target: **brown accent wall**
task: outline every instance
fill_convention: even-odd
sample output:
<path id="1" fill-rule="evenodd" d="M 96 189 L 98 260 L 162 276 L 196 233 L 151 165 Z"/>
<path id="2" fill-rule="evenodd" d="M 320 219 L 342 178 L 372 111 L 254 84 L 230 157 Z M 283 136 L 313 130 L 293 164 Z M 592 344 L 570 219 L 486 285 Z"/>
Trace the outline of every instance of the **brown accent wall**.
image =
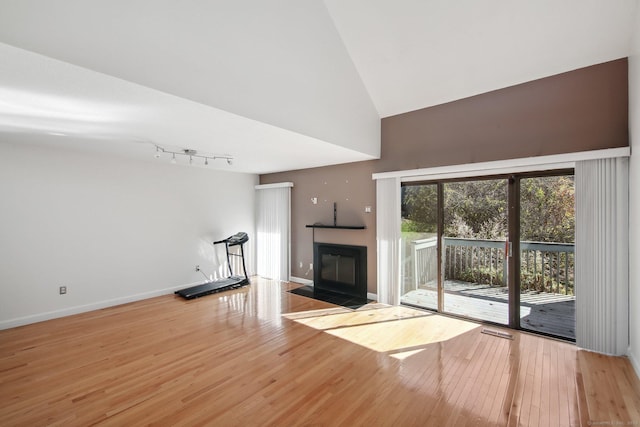
<path id="1" fill-rule="evenodd" d="M 585 68 L 452 102 L 382 119 L 381 158 L 375 166 L 376 172 L 412 169 L 574 152 L 628 146 L 628 95 L 627 58 Z"/>
<path id="2" fill-rule="evenodd" d="M 338 202 L 338 224 L 365 223 L 367 230 L 316 230 L 316 241 L 363 245 L 368 247 L 368 291 L 376 294 L 375 183 L 371 178 L 371 173 L 584 151 L 629 146 L 627 58 L 625 58 L 448 103 L 382 119 L 381 160 L 262 175 L 259 180 L 263 184 L 287 181 L 295 182 L 292 192 L 292 276 L 312 279 L 313 273 L 307 269 L 312 261 L 312 231 L 304 226 L 315 222 L 332 223 L 333 201 Z M 372 214 L 363 213 L 365 206 L 372 206 Z M 311 203 L 311 197 L 318 197 L 318 206 Z"/>

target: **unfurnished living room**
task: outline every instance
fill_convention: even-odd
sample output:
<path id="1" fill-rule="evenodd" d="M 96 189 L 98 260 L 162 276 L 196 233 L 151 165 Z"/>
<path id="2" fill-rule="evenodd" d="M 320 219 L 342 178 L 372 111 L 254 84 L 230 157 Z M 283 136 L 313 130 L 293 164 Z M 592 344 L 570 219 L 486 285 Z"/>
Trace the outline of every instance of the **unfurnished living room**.
<path id="1" fill-rule="evenodd" d="M 633 150 L 640 145 L 640 0 L 488 1 L 381 0 L 93 1 L 0 0 L 0 423 L 4 426 L 173 425 L 258 426 L 533 426 L 640 425 L 640 156 Z"/>

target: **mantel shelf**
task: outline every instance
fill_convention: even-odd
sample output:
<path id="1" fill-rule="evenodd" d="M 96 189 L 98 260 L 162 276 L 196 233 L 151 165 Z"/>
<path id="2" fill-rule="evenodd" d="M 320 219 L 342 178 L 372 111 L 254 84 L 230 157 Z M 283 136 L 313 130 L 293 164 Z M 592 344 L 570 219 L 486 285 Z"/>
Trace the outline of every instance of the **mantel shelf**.
<path id="1" fill-rule="evenodd" d="M 366 226 L 362 225 L 331 225 L 313 224 L 309 224 L 305 226 L 307 227 L 305 228 L 312 228 L 333 229 L 348 229 L 357 230 L 366 229 Z"/>

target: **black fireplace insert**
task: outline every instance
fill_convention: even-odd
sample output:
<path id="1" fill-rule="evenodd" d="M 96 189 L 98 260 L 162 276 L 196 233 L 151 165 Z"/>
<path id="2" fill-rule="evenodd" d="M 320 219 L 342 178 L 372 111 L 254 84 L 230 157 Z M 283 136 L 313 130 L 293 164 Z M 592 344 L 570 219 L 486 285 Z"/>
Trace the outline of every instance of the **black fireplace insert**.
<path id="1" fill-rule="evenodd" d="M 366 299 L 367 293 L 367 248 L 363 246 L 354 246 L 314 242 L 314 290 L 333 292 Z"/>

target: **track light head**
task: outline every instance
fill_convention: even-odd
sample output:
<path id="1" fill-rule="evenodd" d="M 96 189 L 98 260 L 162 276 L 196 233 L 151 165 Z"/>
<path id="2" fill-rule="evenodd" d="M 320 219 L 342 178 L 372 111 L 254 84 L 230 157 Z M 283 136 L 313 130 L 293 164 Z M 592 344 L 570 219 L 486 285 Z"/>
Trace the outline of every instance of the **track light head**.
<path id="1" fill-rule="evenodd" d="M 156 153 L 154 155 L 155 158 L 158 159 L 161 157 L 161 153 L 160 148 L 156 146 Z"/>
<path id="2" fill-rule="evenodd" d="M 209 158 L 205 157 L 204 165 L 207 166 L 208 166 L 209 162 L 208 164 L 208 159 Z"/>
<path id="3" fill-rule="evenodd" d="M 233 163 L 233 159 L 229 158 L 225 159 L 227 160 L 227 164 L 230 165 L 234 164 Z"/>
<path id="4" fill-rule="evenodd" d="M 176 164 L 177 162 L 175 155 L 175 152 L 172 157 L 171 162 L 172 164 Z"/>

